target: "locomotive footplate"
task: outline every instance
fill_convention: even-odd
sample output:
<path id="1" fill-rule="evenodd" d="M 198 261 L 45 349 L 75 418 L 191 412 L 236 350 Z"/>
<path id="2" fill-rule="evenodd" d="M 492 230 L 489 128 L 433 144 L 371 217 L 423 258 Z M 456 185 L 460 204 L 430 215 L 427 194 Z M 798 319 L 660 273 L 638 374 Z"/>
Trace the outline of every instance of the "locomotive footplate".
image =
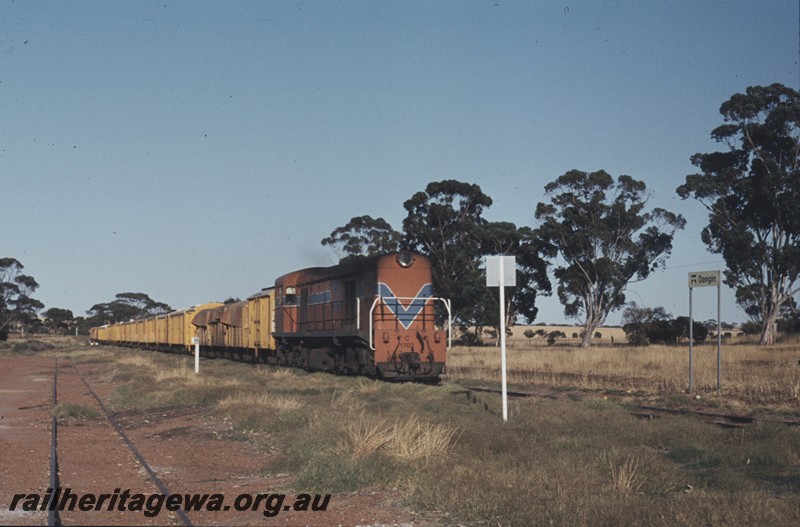
<path id="1" fill-rule="evenodd" d="M 420 364 L 420 368 L 416 371 L 398 369 L 396 364 L 392 362 L 380 362 L 376 365 L 380 377 L 386 380 L 395 381 L 405 381 L 438 382 L 438 377 L 444 372 L 444 362 L 434 362 L 432 363 L 424 362 Z"/>
<path id="2" fill-rule="evenodd" d="M 443 369 L 443 363 L 435 362 L 432 352 L 424 355 L 415 351 L 400 352 L 396 351 L 391 355 L 389 362 L 378 363 L 377 366 L 381 376 L 386 379 L 399 380 L 416 380 L 440 375 Z"/>

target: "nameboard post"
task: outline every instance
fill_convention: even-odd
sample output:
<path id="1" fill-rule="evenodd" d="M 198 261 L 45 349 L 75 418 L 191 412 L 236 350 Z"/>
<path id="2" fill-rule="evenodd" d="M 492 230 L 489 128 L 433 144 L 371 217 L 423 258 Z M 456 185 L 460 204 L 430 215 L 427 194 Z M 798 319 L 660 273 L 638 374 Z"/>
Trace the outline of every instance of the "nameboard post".
<path id="1" fill-rule="evenodd" d="M 717 287 L 717 393 L 721 392 L 721 283 L 719 270 L 708 271 L 690 272 L 688 275 L 689 297 L 689 393 L 693 392 L 693 326 L 692 303 L 692 289 L 698 287 Z"/>
<path id="2" fill-rule="evenodd" d="M 501 354 L 502 409 L 503 417 L 504 422 L 508 420 L 507 383 L 506 342 L 505 307 L 505 287 L 516 287 L 516 268 L 514 256 L 487 256 L 486 261 L 486 285 L 489 287 L 499 287 L 499 302 Z"/>

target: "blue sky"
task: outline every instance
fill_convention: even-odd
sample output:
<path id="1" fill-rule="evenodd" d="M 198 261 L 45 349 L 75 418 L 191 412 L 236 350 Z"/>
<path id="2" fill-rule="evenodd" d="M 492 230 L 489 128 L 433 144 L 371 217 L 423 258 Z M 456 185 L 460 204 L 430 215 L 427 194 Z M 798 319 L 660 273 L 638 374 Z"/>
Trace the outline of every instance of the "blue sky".
<path id="1" fill-rule="evenodd" d="M 781 83 L 800 89 L 797 0 L 640 2 L 376 1 L 161 1 L 2 2 L 0 11 L 0 255 L 18 258 L 41 285 L 35 296 L 49 307 L 69 308 L 77 315 L 123 291 L 143 292 L 176 308 L 255 292 L 285 272 L 308 266 L 334 264 L 337 256 L 319 241 L 355 215 L 382 216 L 398 229 L 405 215 L 402 203 L 432 180 L 455 179 L 478 184 L 495 201 L 485 217 L 533 227 L 535 203 L 543 200 L 543 186 L 570 169 L 626 174 L 645 181 L 652 193 L 651 203 L 684 214 L 689 225 L 677 235 L 668 269 L 630 287 L 629 299 L 679 315 L 688 312 L 687 272 L 723 267 L 720 256 L 708 253 L 698 238 L 707 214 L 697 202 L 679 200 L 674 191 L 694 169 L 688 160 L 693 153 L 719 149 L 708 135 L 720 122 L 719 105 L 748 86 Z M 710 289 L 695 292 L 695 318 L 716 318 L 716 296 Z M 541 300 L 539 321 L 554 323 L 565 320 L 555 297 Z M 723 288 L 723 320 L 745 320 L 729 289 Z"/>

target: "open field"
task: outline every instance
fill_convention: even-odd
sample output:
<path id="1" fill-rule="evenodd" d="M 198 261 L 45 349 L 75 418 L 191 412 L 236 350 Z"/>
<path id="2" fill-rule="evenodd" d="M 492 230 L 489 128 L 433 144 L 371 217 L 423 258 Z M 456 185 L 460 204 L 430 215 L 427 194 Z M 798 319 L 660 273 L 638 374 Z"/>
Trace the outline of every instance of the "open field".
<path id="1" fill-rule="evenodd" d="M 599 346 L 583 349 L 565 346 L 508 349 L 507 356 L 509 382 L 522 386 L 536 384 L 592 390 L 616 390 L 633 394 L 662 397 L 684 393 L 688 390 L 689 347 L 656 345 L 641 348 L 624 346 L 615 347 Z M 717 349 L 715 343 L 693 346 L 694 393 L 728 407 L 750 407 L 763 406 L 791 409 L 800 407 L 800 344 L 785 344 L 764 348 L 753 345 L 723 345 L 721 365 L 722 394 L 717 395 Z M 462 348 L 453 348 L 448 358 L 448 374 L 453 380 L 478 379 L 493 382 L 500 382 L 500 350 L 496 347 Z"/>
<path id="2" fill-rule="evenodd" d="M 173 446 L 196 444 L 183 422 L 170 426 L 171 409 L 196 408 L 203 422 L 230 425 L 230 437 L 251 448 L 251 474 L 280 484 L 273 491 L 333 493 L 332 503 L 367 495 L 379 498 L 367 505 L 393 511 L 393 522 L 410 525 L 790 525 L 800 523 L 800 427 L 763 417 L 741 428 L 723 428 L 689 416 L 672 415 L 644 420 L 632 415 L 629 405 L 642 399 L 660 398 L 661 403 L 687 407 L 720 406 L 761 416 L 800 417 L 797 392 L 800 352 L 791 346 L 769 350 L 725 348 L 723 395 L 714 395 L 715 361 L 710 347 L 697 349 L 697 382 L 701 400 L 684 393 L 686 350 L 618 348 L 575 349 L 559 347 L 510 352 L 511 381 L 521 388 L 543 387 L 563 396 L 512 398 L 510 422 L 499 420 L 499 396 L 467 390 L 468 385 L 497 383 L 498 348 L 459 348 L 452 351 L 448 376 L 440 386 L 398 384 L 205 359 L 199 377 L 193 373 L 191 357 L 109 347 L 50 349 L 34 346 L 0 346 L 0 355 L 71 356 L 120 416 L 163 415 L 158 437 L 168 438 Z M 342 525 L 364 524 L 365 511 L 337 520 Z M 198 463 L 210 463 L 217 453 L 205 447 L 196 453 Z"/>

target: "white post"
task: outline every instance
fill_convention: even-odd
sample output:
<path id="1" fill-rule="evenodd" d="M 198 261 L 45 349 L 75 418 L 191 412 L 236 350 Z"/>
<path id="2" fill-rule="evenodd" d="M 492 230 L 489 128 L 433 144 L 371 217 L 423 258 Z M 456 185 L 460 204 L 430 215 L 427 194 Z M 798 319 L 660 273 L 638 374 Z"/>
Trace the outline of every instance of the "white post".
<path id="1" fill-rule="evenodd" d="M 196 374 L 199 374 L 200 361 L 200 357 L 199 352 L 200 348 L 199 337 L 192 337 L 192 341 L 194 345 L 194 370 Z"/>
<path id="2" fill-rule="evenodd" d="M 689 289 L 689 385 L 688 390 L 690 394 L 693 392 L 693 325 L 692 302 L 692 286 Z"/>
<path id="3" fill-rule="evenodd" d="M 507 384 L 506 361 L 506 339 L 505 316 L 505 294 L 504 266 L 501 261 L 499 268 L 499 279 L 500 285 L 499 290 L 500 312 L 501 366 L 502 398 L 502 406 L 503 420 L 508 421 Z"/>
<path id="4" fill-rule="evenodd" d="M 717 319 L 717 391 L 718 395 L 721 391 L 721 281 L 718 281 L 717 286 L 717 312 L 718 310 Z"/>
<path id="5" fill-rule="evenodd" d="M 504 422 L 508 420 L 507 381 L 506 333 L 505 308 L 505 286 L 516 287 L 516 279 L 515 256 L 487 256 L 486 261 L 486 285 L 489 287 L 499 287 L 500 315 L 501 368 L 502 394 L 502 402 L 503 418 Z M 504 269 L 507 264 L 509 269 Z"/>

